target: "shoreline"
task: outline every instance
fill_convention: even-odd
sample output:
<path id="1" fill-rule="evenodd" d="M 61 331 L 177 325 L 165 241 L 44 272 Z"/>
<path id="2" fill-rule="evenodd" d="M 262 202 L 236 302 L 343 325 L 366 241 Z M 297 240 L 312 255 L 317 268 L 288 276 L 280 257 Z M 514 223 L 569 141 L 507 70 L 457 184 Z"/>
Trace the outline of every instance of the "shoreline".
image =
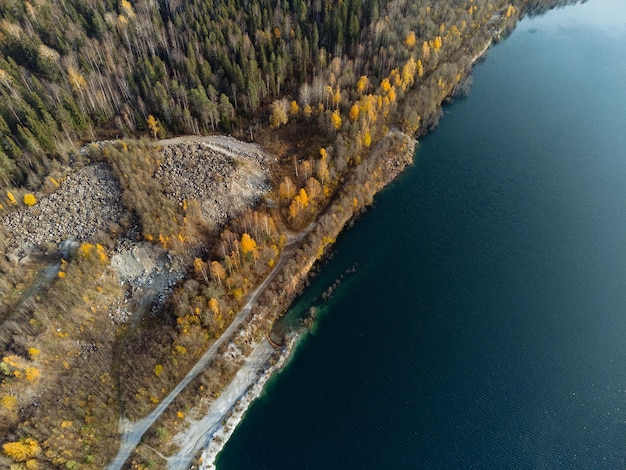
<path id="1" fill-rule="evenodd" d="M 180 446 L 177 453 L 167 458 L 167 468 L 172 470 L 188 468 L 200 452 L 211 456 L 211 460 L 204 456 L 201 461 L 208 465 L 213 461 L 234 430 L 250 403 L 258 396 L 263 385 L 270 373 L 269 362 L 276 352 L 265 340 L 255 346 L 231 382 L 221 394 L 211 405 L 207 413 L 199 419 L 186 419 L 187 429 L 173 437 L 172 442 Z"/>
<path id="2" fill-rule="evenodd" d="M 265 369 L 271 355 L 263 338 L 269 333 L 275 321 L 293 302 L 306 286 L 316 263 L 345 228 L 372 203 L 375 195 L 388 185 L 413 162 L 417 140 L 400 130 L 384 128 L 383 134 L 373 147 L 368 149 L 356 167 L 347 173 L 325 208 L 317 214 L 313 223 L 291 236 L 276 266 L 250 295 L 244 307 L 237 313 L 234 321 L 192 367 L 153 411 L 139 419 L 118 418 L 116 435 L 121 445 L 116 456 L 106 464 L 106 468 L 113 470 L 124 467 L 131 456 L 143 452 L 137 448 L 151 449 L 171 468 L 185 468 L 201 450 L 203 462 L 213 462 L 234 431 L 251 402 L 259 395 L 275 368 Z M 221 384 L 221 388 L 213 392 L 217 399 L 211 401 L 207 392 L 196 394 L 201 402 L 187 411 L 191 392 L 181 393 L 201 374 L 210 374 L 217 369 L 208 363 L 219 356 L 231 361 L 232 376 Z M 172 409 L 187 409 L 185 414 L 203 416 L 198 420 L 187 419 L 168 423 L 180 423 L 183 427 L 168 444 L 169 449 L 165 450 L 154 442 L 141 440 L 147 432 L 166 422 L 166 409 Z M 238 357 L 228 358 L 216 349 L 222 345 L 239 349 L 238 335 L 243 330 L 247 330 L 248 337 L 257 338 L 251 347 L 242 347 Z M 232 144 L 231 137 L 215 136 L 216 145 L 205 145 L 209 150 L 235 157 L 224 142 Z M 471 74 L 471 65 L 486 53 L 494 42 L 491 36 L 464 73 Z M 159 142 L 163 144 L 181 144 L 199 140 L 195 137 L 179 137 Z M 450 88 L 438 101 L 438 110 L 454 88 Z M 421 128 L 420 135 L 429 129 Z M 255 379 L 261 370 L 261 378 Z"/>
<path id="3" fill-rule="evenodd" d="M 213 402 L 201 419 L 186 419 L 186 428 L 173 437 L 172 442 L 181 447 L 173 456 L 163 456 L 169 470 L 187 469 L 196 459 L 200 462 L 196 468 L 206 470 L 214 470 L 216 457 L 226 444 L 254 400 L 260 396 L 267 382 L 289 359 L 300 336 L 296 335 L 289 340 L 286 347 L 277 353 L 265 338 L 255 345 L 233 379 Z M 308 246 L 313 254 L 302 257 L 303 249 L 298 247 L 286 261 L 283 270 L 288 269 L 290 263 L 299 264 L 297 272 L 284 287 L 282 298 L 275 301 L 270 319 L 264 319 L 259 315 L 253 315 L 247 326 L 258 324 L 271 328 L 278 315 L 286 309 L 302 291 L 319 256 L 317 254 L 333 241 L 352 220 L 372 202 L 372 198 L 404 171 L 407 166 L 413 163 L 416 140 L 396 130 L 391 130 L 372 151 L 368 160 L 371 171 L 381 177 L 373 181 L 367 198 L 359 198 L 360 202 L 350 213 L 340 211 L 344 198 L 351 198 L 353 193 L 349 190 L 352 177 L 346 182 L 346 190 L 341 190 L 325 212 L 320 215 L 316 223 L 300 234 L 305 234 L 300 245 Z M 333 233 L 323 233 L 324 220 L 341 218 L 340 223 Z M 277 355 L 276 363 L 269 365 Z"/>
<path id="4" fill-rule="evenodd" d="M 275 373 L 280 371 L 291 357 L 291 355 L 300 337 L 301 336 L 297 335 L 292 338 L 284 349 L 278 353 L 274 353 L 267 360 L 264 365 L 264 369 L 255 381 L 251 381 L 246 390 L 237 401 L 233 402 L 227 413 L 226 419 L 219 424 L 216 429 L 201 450 L 199 461 L 198 469 L 203 470 L 215 470 L 215 462 L 217 457 L 228 441 L 244 417 L 251 404 L 263 393 L 266 383 L 273 377 Z M 263 349 L 268 343 L 264 340 L 255 350 L 251 355 L 255 353 L 258 349 Z M 278 354 L 277 362 L 269 366 L 269 361 Z M 168 468 L 174 469 L 179 467 L 170 467 L 168 460 Z"/>
<path id="5" fill-rule="evenodd" d="M 278 362 L 262 371 L 264 365 L 255 363 L 255 358 L 265 346 L 272 348 L 266 339 L 255 346 L 253 350 L 246 358 L 243 365 L 221 395 L 211 405 L 209 410 L 204 417 L 198 420 L 187 420 L 191 427 L 176 435 L 173 440 L 178 444 L 187 443 L 183 450 L 189 450 L 189 439 L 194 443 L 192 457 L 179 455 L 184 451 L 180 451 L 166 459 L 169 470 L 188 468 L 195 461 L 198 465 L 193 467 L 203 470 L 214 470 L 217 457 L 243 419 L 247 410 L 254 400 L 260 396 L 266 383 L 291 355 L 297 336 L 288 343 L 288 347 L 279 354 Z M 417 140 L 398 130 L 392 129 L 383 137 L 364 162 L 367 162 L 377 170 L 386 169 L 387 173 L 378 181 L 366 200 L 360 200 L 358 205 L 348 216 L 344 215 L 340 229 L 331 235 L 333 240 L 338 236 L 351 221 L 371 203 L 375 195 L 395 180 L 413 161 Z M 283 292 L 282 308 L 273 308 L 277 312 L 286 310 L 301 291 L 319 257 L 315 256 L 302 265 L 297 274 L 290 281 Z M 323 213 L 320 214 L 314 223 L 313 229 L 305 238 L 303 244 L 307 243 L 309 236 L 314 238 L 317 232 L 316 226 L 323 225 L 323 217 L 338 217 L 332 210 L 341 206 L 341 199 L 350 195 L 351 182 L 355 179 L 352 174 Z M 378 151 L 388 139 L 401 136 L 407 146 L 403 156 L 398 154 L 395 159 L 382 157 Z M 472 57 L 466 75 L 471 74 L 474 65 L 485 56 L 496 42 L 492 36 L 479 53 Z M 330 237 L 326 234 L 322 236 L 318 235 L 319 250 L 324 251 Z M 254 376 L 249 374 L 255 367 L 260 375 Z M 246 385 L 241 376 L 247 374 L 249 379 Z M 202 435 L 198 436 L 198 427 L 204 428 Z M 295 252 L 287 262 L 291 262 L 297 256 Z M 267 358 L 266 365 L 274 355 Z M 256 321 L 254 316 L 249 323 Z M 502 34 L 504 28 L 497 33 Z M 271 323 L 276 319 L 276 314 Z"/>
<path id="6" fill-rule="evenodd" d="M 201 405 L 193 405 L 188 400 L 191 392 L 178 394 L 200 375 L 212 373 L 218 367 L 205 363 L 202 367 L 194 361 L 188 375 L 178 382 L 172 381 L 179 391 L 166 396 L 157 408 L 174 410 L 175 405 L 192 405 L 187 418 L 180 420 L 184 428 L 169 441 L 178 447 L 176 451 L 151 448 L 147 441 L 142 441 L 144 434 L 164 422 L 166 414 L 149 414 L 133 421 L 115 418 L 112 429 L 117 441 L 128 453 L 123 461 L 105 460 L 106 468 L 121 468 L 143 446 L 155 452 L 168 464 L 168 468 L 187 468 L 202 450 L 201 468 L 213 468 L 218 454 L 228 441 L 250 405 L 263 391 L 265 385 L 274 372 L 282 367 L 293 350 L 295 339 L 280 353 L 273 352 L 264 337 L 280 314 L 284 313 L 306 286 L 317 262 L 346 227 L 371 204 L 375 195 L 387 186 L 413 162 L 416 140 L 405 133 L 384 127 L 380 141 L 365 152 L 362 163 L 342 179 L 337 190 L 324 209 L 317 214 L 313 223 L 290 238 L 289 249 L 281 263 L 272 270 L 251 293 L 246 305 L 238 314 L 248 308 L 240 323 L 233 327 L 232 334 L 219 336 L 216 342 L 234 348 L 240 355 L 232 357 L 234 366 L 230 380 L 222 382 L 214 401 L 207 392 L 199 393 Z M 463 73 L 469 76 L 475 63 L 485 56 L 497 39 L 492 35 L 476 55 L 463 57 L 471 60 Z M 255 340 L 247 348 L 238 343 L 241 331 L 246 329 Z M 128 437 L 153 418 L 152 422 L 145 427 L 135 442 L 129 444 Z M 190 141 L 190 136 L 167 139 L 167 143 L 180 143 Z M 153 279 L 146 277 L 146 291 L 157 292 L 152 283 Z M 451 87 L 437 105 L 438 110 L 453 91 Z M 221 146 L 204 145 L 212 151 L 225 152 Z M 219 133 L 215 138 L 221 141 L 232 138 Z M 420 135 L 430 132 L 430 127 L 419 128 Z M 271 364 L 276 357 L 282 365 Z M 188 376 L 197 369 L 196 374 L 187 380 Z M 277 292 L 273 299 L 270 294 L 271 290 Z M 190 418 L 195 411 L 199 418 Z M 208 412 L 201 412 L 206 404 Z M 367 176 L 359 179 L 356 174 Z M 215 356 L 226 356 L 216 352 Z M 418 94 L 417 89 L 410 93 Z"/>

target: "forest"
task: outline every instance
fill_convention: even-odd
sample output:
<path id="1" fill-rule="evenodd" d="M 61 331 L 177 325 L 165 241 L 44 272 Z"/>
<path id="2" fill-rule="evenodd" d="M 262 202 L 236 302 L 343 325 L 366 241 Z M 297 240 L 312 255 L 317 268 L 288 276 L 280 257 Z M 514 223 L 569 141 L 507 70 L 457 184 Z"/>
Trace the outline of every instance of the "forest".
<path id="1" fill-rule="evenodd" d="M 48 172 L 71 161 L 71 156 L 82 143 L 104 138 L 137 136 L 144 134 L 197 134 L 215 131 L 254 136 L 255 130 L 270 123 L 276 128 L 291 119 L 318 119 L 330 135 L 336 128 L 350 125 L 350 135 L 366 135 L 376 114 L 388 113 L 405 90 L 431 81 L 417 111 L 394 117 L 394 121 L 413 131 L 436 109 L 437 95 L 449 91 L 468 66 L 467 53 L 484 41 L 481 28 L 499 14 L 512 15 L 529 1 L 506 2 L 499 0 L 436 1 L 324 0 L 269 1 L 92 0 L 40 1 L 1 0 L 0 5 L 0 187 L 25 186 L 35 190 Z M 355 104 L 369 116 L 356 117 Z M 151 115 L 153 128 L 146 122 Z"/>
<path id="2" fill-rule="evenodd" d="M 228 325 L 250 291 L 270 272 L 285 247 L 287 236 L 317 224 L 259 301 L 259 325 L 252 325 L 257 336 L 271 327 L 272 311 L 286 308 L 300 286 L 303 270 L 320 258 L 339 232 L 410 159 L 413 147 L 407 136 L 420 136 L 436 127 L 444 100 L 467 92 L 470 69 L 492 42 L 505 35 L 520 17 L 567 3 L 571 0 L 175 0 L 0 0 L 0 217 L 31 207 L 58 189 L 67 174 L 90 165 L 106 165 L 116 180 L 126 214 L 120 221 L 79 244 L 75 256 L 63 260 L 51 286 L 26 304 L 19 303 L 22 293 L 34 288 L 41 264 L 29 265 L 8 258 L 9 233 L 0 225 L 0 434 L 2 449 L 1 463 L 16 468 L 103 468 L 120 445 L 117 426 L 120 413 L 134 420 L 146 415 Z M 166 196 L 166 183 L 157 178 L 163 163 L 159 139 L 187 135 L 231 134 L 239 139 L 261 143 L 278 161 L 270 170 L 271 190 L 263 202 L 220 227 L 204 219 L 198 199 L 175 201 Z M 107 315 L 128 294 L 109 269 L 111 255 L 136 226 L 134 236 L 186 261 L 187 274 L 160 307 L 133 325 L 113 323 Z M 236 371 L 231 364 L 217 361 L 186 398 L 190 403 L 204 395 L 215 396 Z M 185 413 L 171 410 L 145 438 L 151 447 L 165 448 Z M 151 458 L 136 455 L 132 468 L 154 468 Z"/>

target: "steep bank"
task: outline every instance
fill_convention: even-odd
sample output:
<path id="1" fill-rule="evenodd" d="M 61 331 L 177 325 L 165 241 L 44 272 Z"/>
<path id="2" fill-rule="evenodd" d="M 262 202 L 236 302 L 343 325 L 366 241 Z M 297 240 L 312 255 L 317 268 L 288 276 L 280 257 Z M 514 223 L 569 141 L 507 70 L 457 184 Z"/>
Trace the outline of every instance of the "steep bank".
<path id="1" fill-rule="evenodd" d="M 376 193 L 394 179 L 412 162 L 416 141 L 397 131 L 391 131 L 372 152 L 364 169 L 373 178 L 364 185 L 357 185 L 360 175 L 355 175 L 338 194 L 315 224 L 302 233 L 302 241 L 286 254 L 285 261 L 272 275 L 272 280 L 266 291 L 262 290 L 251 315 L 237 334 L 227 336 L 228 346 L 221 355 L 222 359 L 235 363 L 239 370 L 225 390 L 215 399 L 206 396 L 198 406 L 188 408 L 185 426 L 172 439 L 176 450 L 174 455 L 167 457 L 167 452 L 160 452 L 167 461 L 168 468 L 183 468 L 191 462 L 193 455 L 210 442 L 209 446 L 202 456 L 203 467 L 210 464 L 234 429 L 252 400 L 259 394 L 272 372 L 278 369 L 289 353 L 282 354 L 278 365 L 270 367 L 265 352 L 269 344 L 265 341 L 254 345 L 247 359 L 241 359 L 242 350 L 248 350 L 240 339 L 253 336 L 261 339 L 268 335 L 276 318 L 290 305 L 306 284 L 310 271 L 325 249 L 334 240 L 349 221 L 369 204 Z M 171 403 L 175 409 L 181 409 L 190 403 L 184 394 Z M 250 371 L 271 368 L 260 376 Z M 144 450 L 140 454 L 154 456 L 152 451 Z M 202 374 L 211 374 L 211 364 Z M 279 296 L 269 296 L 268 292 L 280 292 Z M 197 395 L 199 386 L 190 384 Z"/>
<path id="2" fill-rule="evenodd" d="M 334 228 L 325 234 L 320 230 L 310 235 L 305 241 L 309 246 L 309 253 L 314 250 L 317 256 L 306 255 L 305 249 L 300 253 L 302 257 L 298 263 L 300 267 L 286 287 L 284 299 L 276 299 L 279 305 L 287 306 L 291 304 L 300 292 L 307 281 L 312 268 L 319 258 L 319 253 L 327 247 L 330 238 L 335 239 L 349 222 L 370 203 L 375 194 L 393 181 L 413 160 L 416 141 L 396 131 L 392 131 L 369 156 L 372 161 L 369 170 L 380 177 L 375 178 L 373 186 L 364 196 L 363 202 L 352 205 L 354 212 L 342 210 L 346 198 L 355 197 L 348 192 L 338 197 L 323 216 L 329 219 L 320 219 L 320 223 L 327 223 L 332 219 Z M 224 404 L 229 402 L 228 415 L 224 412 L 211 415 L 207 414 L 207 421 L 202 421 L 208 431 L 205 435 L 205 448 L 200 456 L 198 469 L 213 470 L 216 457 L 241 420 L 252 401 L 258 397 L 269 377 L 283 366 L 295 344 L 296 338 L 289 339 L 285 350 L 281 352 L 278 363 L 272 365 L 266 364 L 265 373 L 255 376 L 248 376 L 247 382 L 240 383 L 238 390 L 245 390 L 245 394 L 237 394 L 223 401 L 218 398 L 210 410 L 219 409 L 224 410 Z M 168 469 L 184 468 L 178 465 L 178 461 L 168 459 Z M 258 345 L 250 356 L 259 354 L 267 346 Z M 282 312 L 286 307 L 280 310 L 274 310 L 274 314 Z M 183 460 L 187 465 L 191 460 L 187 458 Z"/>

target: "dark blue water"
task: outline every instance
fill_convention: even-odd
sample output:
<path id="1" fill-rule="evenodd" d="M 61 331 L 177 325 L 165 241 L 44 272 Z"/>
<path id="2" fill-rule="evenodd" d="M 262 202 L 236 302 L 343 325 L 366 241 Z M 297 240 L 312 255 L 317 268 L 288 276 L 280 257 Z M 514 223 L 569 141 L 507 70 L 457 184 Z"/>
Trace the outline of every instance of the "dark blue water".
<path id="1" fill-rule="evenodd" d="M 349 267 L 360 266 L 323 308 L 315 330 L 302 341 L 288 367 L 269 384 L 264 395 L 254 404 L 218 459 L 219 469 L 282 469 L 545 468 L 624 468 L 626 464 L 626 4 L 621 0 L 595 0 L 522 22 L 512 36 L 491 50 L 485 62 L 477 67 L 471 97 L 448 107 L 438 130 L 420 142 L 415 165 L 377 198 L 373 208 L 337 241 L 334 258 L 293 310 L 307 310 L 313 299 Z"/>

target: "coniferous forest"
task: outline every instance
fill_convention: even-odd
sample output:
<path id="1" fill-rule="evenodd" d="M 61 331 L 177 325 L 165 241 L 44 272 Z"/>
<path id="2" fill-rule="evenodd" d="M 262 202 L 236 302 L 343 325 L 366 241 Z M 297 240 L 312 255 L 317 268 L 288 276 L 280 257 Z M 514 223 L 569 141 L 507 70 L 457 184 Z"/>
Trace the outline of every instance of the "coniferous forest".
<path id="1" fill-rule="evenodd" d="M 41 177 L 57 164 L 65 162 L 79 143 L 104 138 L 150 134 L 146 120 L 151 115 L 159 122 L 159 135 L 222 132 L 246 135 L 251 128 L 266 124 L 273 109 L 272 123 L 277 127 L 293 117 L 318 119 L 329 130 L 356 120 L 351 108 L 356 104 L 369 115 L 365 122 L 351 123 L 350 133 L 367 133 L 375 114 L 387 113 L 407 89 L 426 84 L 415 108 L 393 119 L 413 131 L 435 111 L 438 94 L 449 91 L 466 69 L 473 50 L 484 43 L 485 26 L 497 15 L 517 15 L 516 11 L 530 2 L 517 0 L 511 5 L 503 0 L 432 0 L 383 2 L 379 0 L 212 1 L 208 0 L 96 0 L 34 1 L 1 0 L 0 5 L 0 186 L 39 185 Z M 389 85 L 380 85 L 388 77 Z"/>

